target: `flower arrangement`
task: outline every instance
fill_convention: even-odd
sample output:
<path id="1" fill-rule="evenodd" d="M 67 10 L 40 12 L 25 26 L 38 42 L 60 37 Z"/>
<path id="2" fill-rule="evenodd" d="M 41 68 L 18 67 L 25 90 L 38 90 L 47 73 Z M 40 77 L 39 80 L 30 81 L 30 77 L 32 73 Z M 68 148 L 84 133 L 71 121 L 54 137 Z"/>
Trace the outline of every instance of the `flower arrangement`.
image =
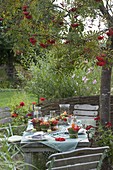
<path id="1" fill-rule="evenodd" d="M 62 113 L 61 113 L 59 117 L 58 116 L 59 122 L 59 124 L 67 124 L 68 116 L 67 112 L 66 111 Z"/>
<path id="2" fill-rule="evenodd" d="M 56 126 L 58 124 L 58 120 L 55 119 L 57 118 L 53 118 L 49 120 L 50 125 L 52 126 Z"/>
<path id="3" fill-rule="evenodd" d="M 68 133 L 69 131 L 70 138 L 77 138 L 78 136 L 78 132 L 80 129 L 81 128 L 77 125 L 73 123 L 71 127 L 68 128 Z"/>
<path id="4" fill-rule="evenodd" d="M 42 121 L 40 124 L 41 130 L 47 132 L 48 129 L 50 125 L 48 121 Z"/>
<path id="5" fill-rule="evenodd" d="M 57 130 L 56 124 L 57 125 L 59 121 L 55 118 L 53 118 L 49 120 L 49 123 L 51 127 L 52 132 L 53 131 Z"/>
<path id="6" fill-rule="evenodd" d="M 33 127 L 38 131 L 40 131 L 41 130 L 40 123 L 44 121 L 42 120 L 44 119 L 34 118 L 30 121 L 33 123 Z"/>

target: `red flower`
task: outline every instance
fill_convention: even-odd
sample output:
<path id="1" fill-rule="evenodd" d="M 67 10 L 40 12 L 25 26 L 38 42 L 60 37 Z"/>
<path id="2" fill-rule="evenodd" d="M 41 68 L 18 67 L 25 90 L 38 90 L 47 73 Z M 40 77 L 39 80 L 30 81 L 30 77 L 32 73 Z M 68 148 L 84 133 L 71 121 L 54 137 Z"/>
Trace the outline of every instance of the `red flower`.
<path id="1" fill-rule="evenodd" d="M 98 67 L 99 66 L 105 66 L 106 64 L 106 62 L 104 61 L 102 62 L 98 62 L 96 63 Z"/>
<path id="2" fill-rule="evenodd" d="M 105 36 L 98 36 L 98 40 L 102 40 L 104 37 Z"/>
<path id="3" fill-rule="evenodd" d="M 59 142 L 64 141 L 65 141 L 65 138 L 59 137 L 54 139 L 57 141 L 61 141 Z"/>
<path id="4" fill-rule="evenodd" d="M 105 62 L 105 61 L 103 57 L 97 56 L 96 58 L 98 61 Z"/>
<path id="5" fill-rule="evenodd" d="M 58 120 L 54 120 L 49 122 L 51 123 L 49 124 L 53 125 L 57 125 L 58 124 Z"/>
<path id="6" fill-rule="evenodd" d="M 40 101 L 45 101 L 47 99 L 42 97 L 41 96 Z"/>
<path id="7" fill-rule="evenodd" d="M 24 5 L 22 8 L 23 11 L 26 11 L 28 7 L 27 5 Z"/>
<path id="8" fill-rule="evenodd" d="M 32 113 L 29 113 L 25 116 L 30 117 L 34 116 L 33 115 Z"/>
<path id="9" fill-rule="evenodd" d="M 110 28 L 108 31 L 108 32 L 105 33 L 109 36 L 112 36 L 113 34 L 113 29 Z"/>
<path id="10" fill-rule="evenodd" d="M 100 120 L 100 116 L 96 117 L 95 116 L 94 120 Z"/>
<path id="11" fill-rule="evenodd" d="M 51 44 L 55 44 L 55 40 L 50 39 L 48 40 L 46 41 Z"/>
<path id="12" fill-rule="evenodd" d="M 10 116 L 14 117 L 18 117 L 18 114 L 16 113 L 12 113 L 12 115 Z"/>
<path id="13" fill-rule="evenodd" d="M 3 18 L 0 18 L 0 21 L 3 21 Z"/>
<path id="14" fill-rule="evenodd" d="M 24 102 L 20 102 L 20 106 L 23 106 L 21 107 L 25 106 L 25 103 Z"/>
<path id="15" fill-rule="evenodd" d="M 74 7 L 69 10 L 70 12 L 74 12 L 78 9 Z"/>
<path id="16" fill-rule="evenodd" d="M 112 127 L 112 126 L 111 122 L 106 123 L 106 126 L 104 126 L 108 128 Z"/>
<path id="17" fill-rule="evenodd" d="M 39 45 L 43 48 L 47 48 L 48 46 L 48 44 L 39 43 L 41 44 Z"/>
<path id="18" fill-rule="evenodd" d="M 32 15 L 27 15 L 25 16 L 27 19 L 31 19 L 32 17 Z"/>
<path id="19" fill-rule="evenodd" d="M 66 123 L 67 119 L 68 118 L 63 118 L 63 122 L 64 120 Z"/>
<path id="20" fill-rule="evenodd" d="M 29 15 L 29 12 L 28 11 L 24 11 L 23 14 L 25 15 Z"/>
<path id="21" fill-rule="evenodd" d="M 36 105 L 36 102 L 32 102 L 33 105 Z"/>
<path id="22" fill-rule="evenodd" d="M 79 131 L 80 129 L 80 127 L 78 126 L 76 126 L 72 129 L 75 131 Z"/>
<path id="23" fill-rule="evenodd" d="M 86 125 L 86 130 L 90 130 L 93 126 L 92 125 L 88 125 L 87 127 Z"/>
<path id="24" fill-rule="evenodd" d="M 74 23 L 70 25 L 72 26 L 71 27 L 75 28 L 79 26 L 79 24 L 78 23 Z"/>
<path id="25" fill-rule="evenodd" d="M 75 15 L 74 18 L 77 18 L 78 16 L 79 15 Z"/>
<path id="26" fill-rule="evenodd" d="M 37 41 L 36 40 L 34 37 L 32 37 L 28 40 L 30 41 L 32 45 L 35 45 Z"/>

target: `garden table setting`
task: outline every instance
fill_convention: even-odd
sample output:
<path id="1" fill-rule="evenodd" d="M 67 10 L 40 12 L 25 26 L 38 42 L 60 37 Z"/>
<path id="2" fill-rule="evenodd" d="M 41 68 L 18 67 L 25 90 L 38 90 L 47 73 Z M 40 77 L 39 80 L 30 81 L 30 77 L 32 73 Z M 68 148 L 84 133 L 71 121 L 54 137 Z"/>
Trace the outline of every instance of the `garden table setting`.
<path id="1" fill-rule="evenodd" d="M 89 146 L 89 142 L 86 131 L 83 127 L 79 120 L 76 120 L 76 124 L 74 123 L 75 119 L 76 118 L 71 115 L 67 114 L 67 112 L 65 111 L 59 115 L 60 119 L 53 114 L 52 116 L 49 115 L 42 118 L 43 117 L 35 117 L 32 119 L 28 120 L 28 125 L 26 131 L 23 132 L 23 136 L 21 142 L 22 149 L 24 153 L 24 158 L 26 163 L 32 164 L 37 166 L 38 158 L 36 157 L 36 153 L 37 154 L 43 153 L 42 154 L 46 160 L 44 164 L 44 158 L 43 160 L 43 167 L 46 162 L 49 155 L 49 154 L 57 152 L 64 152 L 74 150 L 77 148 L 81 147 L 85 147 Z M 28 166 L 29 170 L 32 170 L 33 168 L 32 166 Z M 44 169 L 45 167 L 41 168 Z"/>

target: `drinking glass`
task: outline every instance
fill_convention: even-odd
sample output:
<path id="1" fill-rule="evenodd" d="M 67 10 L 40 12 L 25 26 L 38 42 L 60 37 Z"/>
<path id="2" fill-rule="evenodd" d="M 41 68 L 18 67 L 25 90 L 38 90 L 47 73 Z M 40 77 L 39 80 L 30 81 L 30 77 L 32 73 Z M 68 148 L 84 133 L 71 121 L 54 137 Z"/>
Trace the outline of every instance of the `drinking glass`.
<path id="1" fill-rule="evenodd" d="M 37 118 L 41 118 L 42 116 L 41 107 L 35 106 L 34 107 L 34 117 Z"/>
<path id="2" fill-rule="evenodd" d="M 69 112 L 70 104 L 59 104 L 60 109 L 60 113 L 64 113 L 65 112 L 69 114 Z"/>
<path id="3" fill-rule="evenodd" d="M 50 110 L 50 117 L 52 118 L 56 117 L 56 111 L 54 110 Z"/>

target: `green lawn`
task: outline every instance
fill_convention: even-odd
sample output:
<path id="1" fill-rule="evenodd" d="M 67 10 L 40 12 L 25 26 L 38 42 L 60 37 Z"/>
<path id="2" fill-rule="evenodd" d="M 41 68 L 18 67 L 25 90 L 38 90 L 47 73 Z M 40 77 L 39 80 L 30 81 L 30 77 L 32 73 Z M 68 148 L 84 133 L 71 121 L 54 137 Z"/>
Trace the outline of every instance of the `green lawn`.
<path id="1" fill-rule="evenodd" d="M 12 90 L 6 89 L 8 90 L 0 90 L 0 107 L 10 106 L 13 101 L 15 102 L 15 101 L 19 102 L 23 101 L 26 102 L 26 101 L 30 103 L 35 102 L 33 101 L 37 102 L 37 101 L 36 97 L 30 94 L 27 94 L 27 93 L 23 91 Z"/>

